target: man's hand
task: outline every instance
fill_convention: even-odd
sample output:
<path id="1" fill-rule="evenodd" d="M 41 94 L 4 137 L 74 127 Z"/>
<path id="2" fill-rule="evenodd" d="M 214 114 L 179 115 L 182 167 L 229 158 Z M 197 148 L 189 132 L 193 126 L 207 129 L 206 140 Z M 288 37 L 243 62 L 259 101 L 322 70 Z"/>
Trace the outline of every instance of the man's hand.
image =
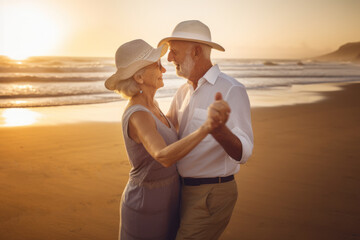
<path id="1" fill-rule="evenodd" d="M 220 92 L 217 92 L 215 96 L 215 100 L 208 108 L 208 113 L 210 117 L 221 125 L 222 124 L 224 125 L 227 121 L 230 113 L 231 111 L 229 106 L 227 102 L 223 100 L 222 95 Z"/>
<path id="2" fill-rule="evenodd" d="M 220 126 L 225 125 L 228 119 L 230 112 L 230 108 L 226 101 L 223 100 L 220 92 L 217 92 L 215 96 L 215 100 L 208 108 L 208 118 L 207 122 L 209 123 L 211 127 L 210 126 L 211 131 Z"/>

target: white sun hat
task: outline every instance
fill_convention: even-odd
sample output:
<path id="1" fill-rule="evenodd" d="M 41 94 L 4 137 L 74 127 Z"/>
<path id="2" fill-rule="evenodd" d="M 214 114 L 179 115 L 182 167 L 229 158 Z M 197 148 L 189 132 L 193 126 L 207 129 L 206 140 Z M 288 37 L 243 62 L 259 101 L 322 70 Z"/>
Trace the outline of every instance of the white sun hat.
<path id="1" fill-rule="evenodd" d="M 211 34 L 210 30 L 207 25 L 198 20 L 187 20 L 189 21 L 184 21 L 179 23 L 175 28 L 172 33 L 171 37 L 168 37 L 163 39 L 159 42 L 158 46 L 160 46 L 164 44 L 168 44 L 168 42 L 172 40 L 176 40 L 196 42 L 208 45 L 211 47 L 220 51 L 225 51 L 225 49 L 220 45 L 211 41 Z"/>
<path id="2" fill-rule="evenodd" d="M 143 40 L 141 39 L 137 39 L 126 43 L 120 46 L 117 50 L 115 56 L 115 61 L 117 69 L 116 73 L 114 74 L 105 81 L 105 87 L 110 90 L 115 90 L 117 83 L 122 80 L 125 80 L 131 77 L 139 70 L 153 63 L 158 61 L 162 56 L 166 54 L 168 47 L 166 44 L 162 45 L 155 49 Z"/>

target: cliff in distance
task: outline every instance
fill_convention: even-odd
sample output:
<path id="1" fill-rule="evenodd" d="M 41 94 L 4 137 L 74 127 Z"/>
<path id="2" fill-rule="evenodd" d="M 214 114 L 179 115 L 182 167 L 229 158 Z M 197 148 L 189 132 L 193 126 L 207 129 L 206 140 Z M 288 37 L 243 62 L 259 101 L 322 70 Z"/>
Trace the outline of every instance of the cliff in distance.
<path id="1" fill-rule="evenodd" d="M 360 42 L 353 42 L 351 43 L 347 43 L 339 47 L 339 49 L 331 53 L 320 56 L 314 58 L 314 60 L 325 61 L 345 61 L 356 62 L 360 62 Z"/>

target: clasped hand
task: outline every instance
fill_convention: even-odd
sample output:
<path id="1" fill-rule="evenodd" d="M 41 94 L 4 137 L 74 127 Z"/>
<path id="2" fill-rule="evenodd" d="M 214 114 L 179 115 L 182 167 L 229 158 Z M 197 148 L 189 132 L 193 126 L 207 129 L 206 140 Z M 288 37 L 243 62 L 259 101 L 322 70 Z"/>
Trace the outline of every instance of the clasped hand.
<path id="1" fill-rule="evenodd" d="M 224 125 L 227 121 L 229 117 L 230 111 L 231 111 L 229 106 L 227 102 L 223 100 L 222 96 L 220 92 L 217 92 L 215 96 L 215 100 L 208 108 L 208 117 L 205 123 L 210 131 L 211 132 L 215 129 Z"/>

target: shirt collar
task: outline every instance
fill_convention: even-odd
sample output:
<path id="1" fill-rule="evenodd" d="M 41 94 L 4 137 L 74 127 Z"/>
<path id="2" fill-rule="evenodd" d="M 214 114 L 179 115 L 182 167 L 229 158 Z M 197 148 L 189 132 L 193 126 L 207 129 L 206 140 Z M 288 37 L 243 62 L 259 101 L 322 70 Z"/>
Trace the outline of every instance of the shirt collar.
<path id="1" fill-rule="evenodd" d="M 220 74 L 220 70 L 217 64 L 216 64 L 212 66 L 205 74 L 202 78 L 206 79 L 210 84 L 214 85 L 216 81 L 219 74 Z"/>
<path id="2" fill-rule="evenodd" d="M 204 76 L 199 79 L 197 89 L 207 81 L 208 82 L 213 85 L 214 85 L 217 79 L 217 78 L 221 71 L 220 70 L 217 64 L 214 64 L 204 75 Z M 194 90 L 192 86 L 192 85 L 188 80 L 188 86 L 189 84 L 192 93 L 197 90 Z"/>

